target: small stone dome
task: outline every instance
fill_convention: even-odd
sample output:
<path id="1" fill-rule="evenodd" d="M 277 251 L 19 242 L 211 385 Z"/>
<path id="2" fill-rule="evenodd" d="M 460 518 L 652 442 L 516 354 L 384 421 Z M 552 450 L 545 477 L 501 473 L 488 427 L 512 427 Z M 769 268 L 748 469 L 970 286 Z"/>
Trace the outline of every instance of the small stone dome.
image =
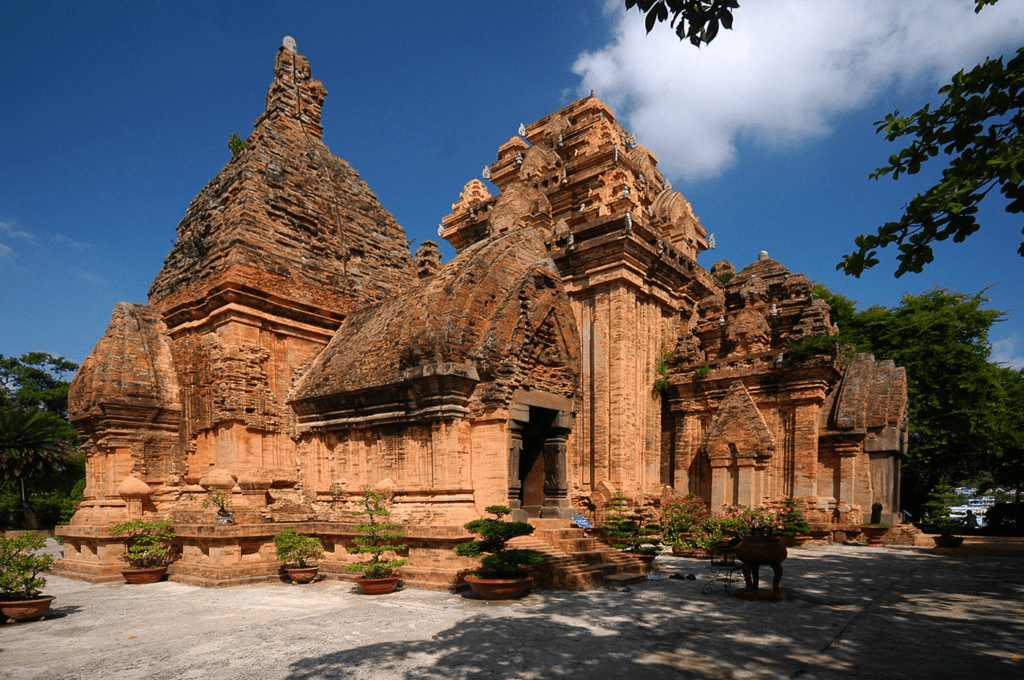
<path id="1" fill-rule="evenodd" d="M 141 498 L 150 495 L 150 488 L 147 484 L 137 477 L 129 475 L 118 487 L 118 494 L 123 498 Z"/>

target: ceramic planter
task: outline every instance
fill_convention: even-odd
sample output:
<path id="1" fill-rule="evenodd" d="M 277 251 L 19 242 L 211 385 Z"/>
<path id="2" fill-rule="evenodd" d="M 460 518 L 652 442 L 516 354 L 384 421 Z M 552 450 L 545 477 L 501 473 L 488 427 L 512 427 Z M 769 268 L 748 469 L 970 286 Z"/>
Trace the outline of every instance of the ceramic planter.
<path id="1" fill-rule="evenodd" d="M 122 570 L 122 574 L 126 582 L 130 584 L 146 584 L 155 583 L 161 580 L 167 571 L 167 566 L 154 567 L 137 569 L 128 569 Z"/>
<path id="2" fill-rule="evenodd" d="M 313 581 L 316 577 L 318 573 L 318 567 L 288 567 L 286 570 L 291 580 L 297 583 L 308 583 Z"/>
<path id="3" fill-rule="evenodd" d="M 936 546 L 936 547 L 947 548 L 955 548 L 960 546 L 963 542 L 963 537 L 957 536 L 933 536 L 933 540 Z"/>
<path id="4" fill-rule="evenodd" d="M 48 610 L 55 596 L 48 596 L 35 599 L 27 600 L 16 600 L 12 601 L 0 600 L 0 610 L 4 616 L 8 619 L 17 621 L 22 620 L 37 619 L 43 617 Z"/>
<path id="5" fill-rule="evenodd" d="M 864 534 L 868 541 L 868 545 L 875 546 L 881 546 L 883 543 L 883 538 L 889 532 L 889 527 L 867 526 L 863 524 L 860 528 L 862 533 Z"/>
<path id="6" fill-rule="evenodd" d="M 396 587 L 400 577 L 385 577 L 387 578 L 365 579 L 356 579 L 356 582 L 364 594 L 371 595 L 379 595 L 391 593 Z"/>
<path id="7" fill-rule="evenodd" d="M 476 594 L 485 599 L 492 600 L 502 600 L 516 598 L 525 592 L 532 584 L 532 578 L 528 576 L 508 579 L 487 579 L 468 576 L 464 578 Z"/>
<path id="8" fill-rule="evenodd" d="M 801 547 L 804 543 L 812 538 L 810 535 L 799 535 L 797 536 L 779 536 L 778 538 L 781 544 L 788 547 Z"/>
<path id="9" fill-rule="evenodd" d="M 224 515 L 218 515 L 216 519 L 217 524 L 224 525 L 229 525 L 234 523 L 234 519 L 233 514 L 226 514 Z"/>

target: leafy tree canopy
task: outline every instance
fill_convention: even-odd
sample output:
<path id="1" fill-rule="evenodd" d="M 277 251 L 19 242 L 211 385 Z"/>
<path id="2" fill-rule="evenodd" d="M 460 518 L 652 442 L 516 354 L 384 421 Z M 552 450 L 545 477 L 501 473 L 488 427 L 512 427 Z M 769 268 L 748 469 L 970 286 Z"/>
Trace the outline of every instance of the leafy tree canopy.
<path id="1" fill-rule="evenodd" d="M 951 238 L 959 244 L 980 228 L 976 215 L 980 203 L 995 187 L 1007 198 L 1006 212 L 1013 214 L 1024 212 L 1024 189 L 1021 182 L 1024 169 L 1024 139 L 1020 136 L 1024 123 L 1024 50 L 1023 46 L 1009 62 L 987 59 L 966 73 L 962 69 L 938 92 L 946 98 L 934 111 L 928 105 L 905 117 L 898 110 L 875 123 L 890 142 L 909 138 L 909 144 L 897 154 L 890 156 L 888 165 L 879 168 L 868 177 L 878 179 L 890 174 L 895 181 L 902 174 L 917 174 L 927 161 L 941 154 L 952 157 L 939 182 L 924 192 L 913 197 L 899 220 L 886 223 L 876 233 L 858 236 L 855 241 L 858 249 L 845 257 L 836 268 L 858 277 L 867 269 L 878 264 L 877 249 L 896 243 L 899 250 L 896 278 L 908 272 L 920 273 L 934 258 L 931 243 Z M 1024 257 L 1023 241 L 1017 251 Z"/>
<path id="2" fill-rule="evenodd" d="M 907 295 L 894 307 L 874 306 L 862 311 L 856 310 L 855 303 L 818 285 L 814 290 L 815 296 L 825 300 L 832 309 L 832 317 L 839 327 L 839 344 L 874 354 L 877 359 L 890 359 L 907 370 L 908 382 L 910 430 L 908 452 L 904 469 L 904 506 L 915 511 L 942 477 L 966 481 L 994 471 L 1010 484 L 1014 465 L 1023 462 L 1019 430 L 1022 417 L 1016 390 L 1022 390 L 1020 373 L 990 362 L 989 333 L 993 324 L 1006 317 L 1004 312 L 983 308 L 988 301 L 983 291 L 972 295 L 938 287 L 921 295 Z"/>
<path id="3" fill-rule="evenodd" d="M 685 39 L 698 48 L 703 44 L 708 44 L 717 36 L 720 26 L 731 30 L 733 21 L 732 10 L 739 7 L 739 0 L 625 0 L 626 9 L 636 7 L 646 15 L 645 23 L 648 34 L 658 22 L 668 21 L 680 39 Z"/>
<path id="4" fill-rule="evenodd" d="M 82 455 L 73 451 L 79 442 L 77 432 L 67 419 L 69 380 L 77 365 L 63 358 L 40 352 L 33 352 L 17 357 L 0 356 L 0 525 L 16 522 L 19 509 L 24 516 L 24 526 L 35 529 L 40 518 L 48 525 L 69 519 L 84 487 L 84 464 Z"/>
<path id="5" fill-rule="evenodd" d="M 75 428 L 68 421 L 68 393 L 71 379 L 79 365 L 60 357 L 55 357 L 45 352 L 31 352 L 18 357 L 6 357 L 0 354 L 0 409 L 9 409 L 29 412 L 42 411 L 48 414 L 46 418 L 59 430 L 63 440 L 74 446 L 79 442 Z"/>

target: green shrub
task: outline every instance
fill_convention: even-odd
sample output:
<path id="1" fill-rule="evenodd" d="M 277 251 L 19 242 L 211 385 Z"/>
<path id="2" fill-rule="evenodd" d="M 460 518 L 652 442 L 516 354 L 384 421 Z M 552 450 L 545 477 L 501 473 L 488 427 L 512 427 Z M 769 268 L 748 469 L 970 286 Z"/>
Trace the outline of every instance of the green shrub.
<path id="1" fill-rule="evenodd" d="M 35 551 L 45 547 L 45 537 L 35 532 L 27 532 L 15 537 L 0 537 L 0 595 L 5 601 L 37 599 L 47 580 L 39 575 L 49 570 L 54 562 L 53 555 L 34 555 Z"/>
<path id="2" fill-rule="evenodd" d="M 652 521 L 652 513 L 642 508 L 633 508 L 630 498 L 621 492 L 616 492 L 608 506 L 610 511 L 607 521 L 600 526 L 612 543 L 622 552 L 634 554 L 653 555 L 660 553 L 661 541 L 659 537 L 661 532 L 660 527 Z"/>
<path id="3" fill-rule="evenodd" d="M 315 562 L 321 558 L 324 552 L 321 541 L 315 537 L 298 534 L 294 528 L 290 528 L 276 534 L 273 539 L 275 545 L 277 559 L 288 565 L 294 565 L 300 568 L 304 568 L 315 565 L 309 563 Z"/>
<path id="4" fill-rule="evenodd" d="M 794 498 L 789 497 L 785 499 L 785 506 L 777 515 L 777 527 L 774 533 L 779 536 L 792 537 L 808 534 L 810 530 L 802 511 Z"/>
<path id="5" fill-rule="evenodd" d="M 985 512 L 985 533 L 993 535 L 1016 536 L 1024 535 L 1024 503 L 998 502 Z"/>
<path id="6" fill-rule="evenodd" d="M 503 518 L 513 512 L 507 506 L 487 506 L 486 511 L 496 517 L 473 520 L 463 525 L 468 531 L 481 535 L 481 539 L 460 544 L 455 547 L 454 552 L 459 556 L 481 557 L 481 570 L 475 576 L 479 578 L 496 579 L 518 578 L 524 575 L 523 566 L 542 563 L 544 559 L 542 554 L 534 550 L 516 549 L 508 549 L 507 542 L 516 537 L 533 534 L 534 527 L 526 522 L 516 522 L 504 521 Z"/>
<path id="7" fill-rule="evenodd" d="M 176 534 L 173 530 L 173 522 L 169 520 L 159 521 L 147 521 L 142 518 L 113 525 L 108 531 L 111 536 L 124 538 L 126 547 L 124 557 L 134 570 L 163 566 L 168 563 Z"/>
<path id="8" fill-rule="evenodd" d="M 236 133 L 232 133 L 229 137 L 228 143 L 229 149 L 234 157 L 250 146 L 248 142 L 239 137 Z"/>

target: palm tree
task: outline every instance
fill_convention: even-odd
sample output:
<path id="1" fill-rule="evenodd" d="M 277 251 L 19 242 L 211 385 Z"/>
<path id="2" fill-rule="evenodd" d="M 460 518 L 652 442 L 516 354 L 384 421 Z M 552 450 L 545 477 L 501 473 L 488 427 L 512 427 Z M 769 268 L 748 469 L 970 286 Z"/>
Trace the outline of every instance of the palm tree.
<path id="1" fill-rule="evenodd" d="M 70 452 L 69 448 L 54 417 L 48 413 L 7 408 L 0 408 L 0 477 L 9 479 L 15 477 L 20 480 L 21 500 L 27 529 L 39 528 L 34 511 L 28 501 L 25 489 L 25 480 L 50 476 L 62 470 Z"/>

